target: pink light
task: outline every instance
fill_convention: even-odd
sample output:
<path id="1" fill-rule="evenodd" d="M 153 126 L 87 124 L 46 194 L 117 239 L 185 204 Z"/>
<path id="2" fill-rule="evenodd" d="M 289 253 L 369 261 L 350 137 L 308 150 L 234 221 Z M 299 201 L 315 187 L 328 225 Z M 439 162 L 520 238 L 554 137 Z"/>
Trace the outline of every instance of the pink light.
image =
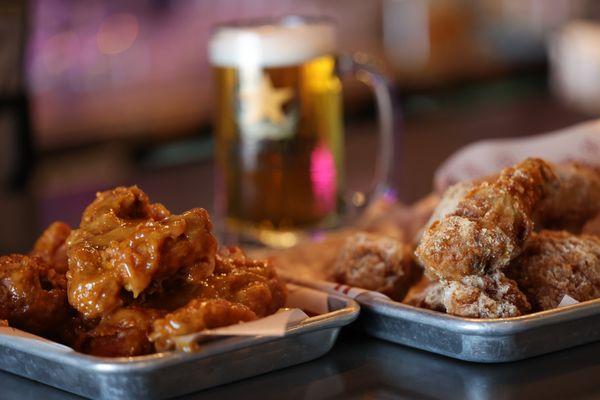
<path id="1" fill-rule="evenodd" d="M 332 212 L 335 208 L 336 202 L 336 184 L 337 172 L 334 158 L 330 151 L 327 147 L 321 144 L 313 150 L 311 157 L 311 180 L 313 193 L 316 199 L 318 209 L 322 213 Z"/>

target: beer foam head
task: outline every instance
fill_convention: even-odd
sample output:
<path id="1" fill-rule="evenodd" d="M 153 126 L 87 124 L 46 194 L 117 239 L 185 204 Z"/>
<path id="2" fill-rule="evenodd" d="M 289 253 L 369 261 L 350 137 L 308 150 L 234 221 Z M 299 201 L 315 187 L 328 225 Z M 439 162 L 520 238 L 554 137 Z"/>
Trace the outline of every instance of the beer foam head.
<path id="1" fill-rule="evenodd" d="M 295 65 L 320 56 L 334 53 L 336 46 L 335 28 L 330 22 L 323 20 L 307 20 L 300 17 L 288 17 L 271 24 L 253 24 L 242 26 L 224 26 L 217 29 L 209 43 L 209 58 L 213 65 L 225 67 L 241 67 L 248 66 L 275 67 Z"/>

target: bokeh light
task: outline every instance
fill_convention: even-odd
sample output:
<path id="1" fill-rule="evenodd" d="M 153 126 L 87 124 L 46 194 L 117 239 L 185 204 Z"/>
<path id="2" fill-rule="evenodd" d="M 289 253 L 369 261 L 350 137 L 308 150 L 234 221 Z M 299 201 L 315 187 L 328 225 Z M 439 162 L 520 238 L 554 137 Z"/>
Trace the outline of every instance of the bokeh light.
<path id="1" fill-rule="evenodd" d="M 104 20 L 100 26 L 97 36 L 97 44 L 101 53 L 111 55 L 122 53 L 131 47 L 137 38 L 139 31 L 138 19 L 133 15 L 125 13 L 112 14 Z"/>

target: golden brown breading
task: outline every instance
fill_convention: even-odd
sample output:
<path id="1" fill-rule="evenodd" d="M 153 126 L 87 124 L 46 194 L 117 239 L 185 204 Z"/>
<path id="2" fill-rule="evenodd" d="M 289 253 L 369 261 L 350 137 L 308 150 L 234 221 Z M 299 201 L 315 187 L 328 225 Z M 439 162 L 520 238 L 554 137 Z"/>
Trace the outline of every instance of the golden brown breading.
<path id="1" fill-rule="evenodd" d="M 28 331 L 35 334 L 56 338 L 60 328 L 70 316 L 70 309 L 67 302 L 66 287 L 66 281 L 64 275 L 58 273 L 41 259 L 28 256 L 14 254 L 0 257 L 0 319 L 7 320 L 11 326 Z"/>
<path id="2" fill-rule="evenodd" d="M 577 236 L 564 231 L 542 231 L 537 234 L 533 234 L 526 244 L 523 253 L 511 263 L 507 275 L 516 280 L 519 286 L 526 294 L 535 310 L 546 310 L 554 308 L 559 304 L 565 294 L 579 301 L 585 301 L 600 297 L 600 238 L 593 236 L 585 235 Z"/>
<path id="3" fill-rule="evenodd" d="M 553 165 L 553 169 L 561 182 L 558 189 L 550 192 L 540 204 L 535 214 L 536 227 L 547 229 L 563 229 L 575 233 L 579 233 L 586 222 L 600 212 L 600 173 L 596 169 L 575 163 Z"/>
<path id="4" fill-rule="evenodd" d="M 42 259 L 50 266 L 58 272 L 65 274 L 68 268 L 66 249 L 66 241 L 71 232 L 71 228 L 64 222 L 57 221 L 53 223 L 43 232 L 34 245 L 31 255 L 36 256 Z"/>
<path id="5" fill-rule="evenodd" d="M 464 276 L 460 281 L 441 281 L 429 288 L 423 304 L 426 308 L 442 311 L 454 315 L 473 318 L 504 318 L 520 316 L 530 311 L 531 307 L 526 297 L 519 289 L 516 282 L 504 276 L 502 272 L 497 271 L 483 276 Z"/>
<path id="6" fill-rule="evenodd" d="M 444 308 L 435 308 L 430 305 L 434 303 L 441 304 L 441 302 L 436 302 L 432 300 L 432 302 L 426 304 L 426 297 L 432 293 L 434 288 L 439 288 L 438 281 L 433 281 L 425 275 L 421 275 L 420 279 L 414 284 L 410 287 L 407 293 L 403 299 L 402 298 L 402 303 L 418 307 L 429 308 L 444 312 Z"/>
<path id="7" fill-rule="evenodd" d="M 420 239 L 425 231 L 436 221 L 442 220 L 444 218 L 448 215 L 456 211 L 458 205 L 468 193 L 472 190 L 475 185 L 473 182 L 460 182 L 449 187 L 444 193 L 427 221 L 422 227 L 421 232 L 417 235 L 417 239 Z"/>
<path id="8" fill-rule="evenodd" d="M 214 274 L 205 279 L 194 294 L 194 299 L 184 306 L 179 308 L 154 322 L 150 338 L 155 343 L 157 350 L 161 351 L 173 347 L 173 336 L 179 336 L 203 330 L 229 325 L 243 321 L 249 321 L 272 314 L 285 305 L 286 290 L 285 285 L 278 278 L 274 269 L 268 262 L 249 259 L 239 248 L 222 248 L 217 258 Z"/>
<path id="9" fill-rule="evenodd" d="M 369 290 L 377 291 L 387 295 L 393 299 L 399 300 L 403 298 L 411 284 L 416 280 L 421 270 L 414 264 L 411 247 L 393 238 L 364 232 L 360 232 L 348 237 L 339 253 L 335 263 L 333 278 L 337 282 Z"/>
<path id="10" fill-rule="evenodd" d="M 176 279 L 191 283 L 199 282 L 213 272 L 216 247 L 216 241 L 211 232 L 212 225 L 205 209 L 194 209 L 179 215 L 171 215 L 162 205 L 150 204 L 146 195 L 136 187 L 116 189 L 98 194 L 96 200 L 85 210 L 80 228 L 73 231 L 68 240 L 68 286 L 69 303 L 87 318 L 95 318 L 107 315 L 123 305 L 126 298 L 136 298 L 143 293 L 161 290 L 163 281 Z M 123 291 L 130 293 L 124 297 Z"/>
<path id="11" fill-rule="evenodd" d="M 547 194 L 558 186 L 558 180 L 551 167 L 540 159 L 527 159 L 514 167 L 503 170 L 496 181 L 479 183 L 459 202 L 455 210 L 440 220 L 433 222 L 425 232 L 416 251 L 416 256 L 428 273 L 443 279 L 458 280 L 465 276 L 482 275 L 490 271 L 501 270 L 520 252 L 523 244 L 533 229 L 532 215 L 535 208 Z"/>

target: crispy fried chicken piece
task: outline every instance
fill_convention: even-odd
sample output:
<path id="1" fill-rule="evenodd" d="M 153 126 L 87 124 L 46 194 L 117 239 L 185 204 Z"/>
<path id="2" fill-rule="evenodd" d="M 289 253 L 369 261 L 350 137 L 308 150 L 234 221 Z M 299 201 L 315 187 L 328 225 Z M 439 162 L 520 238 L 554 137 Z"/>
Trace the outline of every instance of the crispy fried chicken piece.
<path id="1" fill-rule="evenodd" d="M 410 287 L 407 293 L 403 299 L 402 298 L 402 303 L 418 307 L 429 308 L 444 312 L 444 308 L 432 308 L 430 304 L 425 301 L 428 295 L 432 293 L 434 288 L 439 288 L 438 281 L 433 281 L 429 279 L 426 275 L 421 275 L 420 279 Z M 442 303 L 438 302 L 440 304 Z"/>
<path id="2" fill-rule="evenodd" d="M 56 271 L 65 274 L 68 268 L 66 249 L 66 241 L 71 232 L 71 228 L 64 222 L 57 221 L 53 223 L 43 232 L 34 245 L 31 255 L 36 256 L 42 259 Z"/>
<path id="3" fill-rule="evenodd" d="M 518 258 L 514 260 L 507 272 L 508 276 L 515 280 L 528 297 L 536 311 L 556 308 L 565 294 L 579 301 L 585 301 L 600 297 L 600 238 L 594 236 L 584 235 L 579 236 L 563 231 L 542 231 L 537 234 L 533 234 L 526 244 L 523 252 Z"/>
<path id="4" fill-rule="evenodd" d="M 0 319 L 7 320 L 10 326 L 28 331 L 32 333 L 53 338 L 57 337 L 59 329 L 70 316 L 70 309 L 67 301 L 65 277 L 53 269 L 40 258 L 14 254 L 0 257 Z"/>
<path id="5" fill-rule="evenodd" d="M 542 199 L 558 186 L 558 180 L 551 167 L 540 159 L 527 159 L 514 167 L 503 170 L 498 179 L 491 183 L 485 182 L 479 184 L 466 194 L 456 207 L 455 211 L 448 214 L 440 220 L 433 222 L 425 232 L 416 251 L 416 256 L 429 274 L 443 279 L 458 280 L 470 275 L 483 275 L 489 272 L 503 269 L 521 250 L 523 244 L 533 229 L 532 214 Z"/>
<path id="6" fill-rule="evenodd" d="M 560 188 L 551 192 L 541 203 L 534 216 L 537 227 L 554 230 L 561 229 L 576 233 L 580 233 L 585 223 L 600 212 L 600 175 L 599 170 L 576 163 L 552 165 L 554 170 L 560 181 Z"/>
<path id="7" fill-rule="evenodd" d="M 436 221 L 442 220 L 444 218 L 449 214 L 455 212 L 459 204 L 463 199 L 473 188 L 475 184 L 472 182 L 460 182 L 451 186 L 445 191 L 430 217 L 423 227 L 423 232 L 420 233 L 419 240 L 425 230 L 426 230 Z"/>
<path id="8" fill-rule="evenodd" d="M 446 312 L 446 308 L 443 303 L 445 285 L 439 281 L 435 281 L 426 287 L 422 295 L 414 300 L 417 306 L 441 312 Z"/>
<path id="9" fill-rule="evenodd" d="M 420 273 L 413 260 L 411 247 L 390 237 L 362 232 L 347 238 L 335 262 L 333 279 L 337 282 L 383 293 L 396 300 L 401 300 Z"/>
<path id="10" fill-rule="evenodd" d="M 154 346 L 148 337 L 154 321 L 166 313 L 159 310 L 132 306 L 121 308 L 103 318 L 96 327 L 83 334 L 77 346 L 78 350 L 93 355 L 107 357 L 125 357 L 149 354 L 154 352 Z"/>
<path id="11" fill-rule="evenodd" d="M 454 315 L 473 318 L 504 318 L 520 316 L 530 311 L 531 307 L 526 297 L 519 289 L 516 282 L 504 276 L 502 272 L 497 271 L 483 276 L 472 275 L 463 277 L 460 281 L 440 281 L 429 288 L 425 297 L 423 304 L 426 308 L 445 312 Z"/>
<path id="12" fill-rule="evenodd" d="M 203 330 L 229 325 L 243 321 L 249 321 L 272 314 L 285 305 L 286 293 L 285 285 L 279 279 L 273 267 L 268 262 L 249 259 L 239 248 L 222 248 L 217 258 L 214 274 L 204 280 L 195 294 L 195 298 L 186 305 L 168 314 L 163 318 L 156 320 L 153 325 L 153 331 L 150 336 L 159 351 L 170 349 L 173 345 L 173 336 L 179 336 Z"/>
<path id="13" fill-rule="evenodd" d="M 106 316 L 124 304 L 131 298 L 137 299 L 140 295 L 162 290 L 162 283 L 174 279 L 190 283 L 198 283 L 213 272 L 216 247 L 216 241 L 211 232 L 212 225 L 205 209 L 194 209 L 179 215 L 171 215 L 161 204 L 150 204 L 146 195 L 138 187 L 124 188 L 98 193 L 96 200 L 85 210 L 79 229 L 73 231 L 67 242 L 69 271 L 67 275 L 69 280 L 68 294 L 70 303 L 88 319 Z"/>

